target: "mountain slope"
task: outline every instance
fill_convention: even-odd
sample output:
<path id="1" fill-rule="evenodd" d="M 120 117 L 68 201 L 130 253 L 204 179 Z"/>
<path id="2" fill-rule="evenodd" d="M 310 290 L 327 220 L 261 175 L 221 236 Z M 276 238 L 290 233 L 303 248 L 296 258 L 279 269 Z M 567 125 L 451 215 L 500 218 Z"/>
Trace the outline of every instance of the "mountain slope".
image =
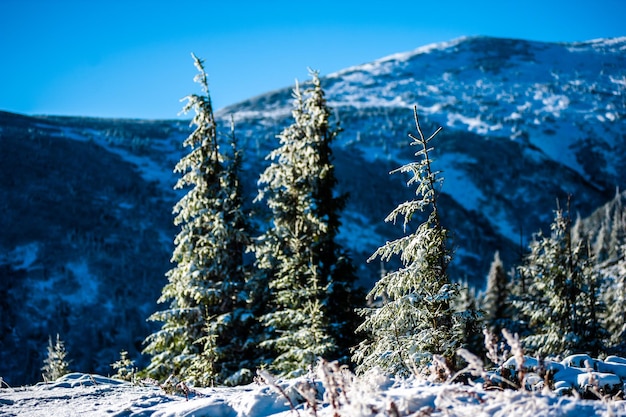
<path id="1" fill-rule="evenodd" d="M 504 250 L 505 261 L 516 261 L 515 246 L 525 246 L 532 233 L 549 224 L 557 200 L 573 195 L 573 209 L 584 215 L 611 197 L 616 186 L 624 187 L 626 178 L 626 38 L 567 44 L 553 44 L 518 40 L 475 37 L 427 46 L 331 74 L 323 80 L 328 99 L 344 129 L 338 142 L 337 165 L 370 166 L 379 181 L 390 169 L 413 159 L 412 150 L 408 148 L 407 132 L 414 131 L 411 108 L 416 105 L 426 131 L 430 131 L 440 124 L 445 129 L 435 142 L 435 167 L 443 171 L 445 181 L 442 191 L 450 197 L 447 225 L 456 235 L 457 255 L 468 258 L 458 263 L 466 265 L 457 273 L 476 282 L 486 270 L 489 250 Z M 290 90 L 285 89 L 255 98 L 223 110 L 221 116 L 235 115 L 240 130 L 254 138 L 264 154 L 276 142 L 271 138 L 289 114 Z M 398 201 L 411 198 L 411 191 L 399 188 L 387 192 L 395 198 L 377 198 L 367 193 L 367 188 L 352 188 L 360 171 L 352 169 L 343 184 L 353 193 L 348 212 L 369 213 L 368 221 L 376 226 Z M 364 211 L 363 200 L 380 203 Z M 270 128 L 259 138 L 259 126 Z M 370 240 L 384 241 L 385 235 L 378 235 Z M 362 244 L 353 240 L 352 247 L 361 248 Z"/>
<path id="2" fill-rule="evenodd" d="M 573 210 L 585 216 L 615 195 L 615 186 L 626 189 L 626 38 L 569 44 L 556 44 L 478 37 L 432 45 L 331 74 L 321 81 L 343 130 L 333 148 L 340 191 L 351 195 L 342 219 L 341 237 L 352 252 L 363 285 L 372 285 L 382 266 L 365 262 L 380 244 L 403 233 L 402 228 L 382 222 L 392 208 L 414 196 L 401 175 L 388 176 L 389 171 L 414 158 L 406 133 L 415 131 L 411 107 L 417 104 L 422 126 L 427 133 L 442 124 L 444 130 L 433 143 L 436 169 L 443 170 L 442 217 L 452 236 L 456 254 L 451 276 L 482 286 L 495 250 L 499 250 L 507 269 L 515 265 L 533 233 L 550 225 L 557 198 L 564 202 L 571 193 Z M 38 380 L 48 335 L 62 334 L 76 370 L 106 374 L 122 348 L 138 359 L 142 339 L 152 330 L 144 318 L 157 309 L 156 301 L 164 284 L 176 230 L 172 224 L 171 208 L 181 195 L 171 190 L 177 178 L 171 171 L 182 154 L 182 139 L 190 133 L 186 122 L 23 116 L 0 112 L 0 202 L 4 210 L 0 222 L 0 298 L 1 330 L 0 375 L 14 385 Z M 267 162 L 263 159 L 277 144 L 276 134 L 290 122 L 291 90 L 287 88 L 254 98 L 220 111 L 217 115 L 225 133 L 233 114 L 240 143 L 245 152 L 245 185 L 251 200 L 256 192 L 256 180 Z"/>
<path id="3" fill-rule="evenodd" d="M 3 180 L 0 193 L 4 216 L 0 216 L 0 346 L 0 375 L 13 384 L 40 380 L 42 357 L 48 335 L 60 334 L 67 342 L 74 369 L 90 369 L 108 373 L 108 365 L 117 359 L 120 350 L 125 349 L 137 355 L 148 327 L 144 319 L 154 310 L 171 254 L 170 243 L 175 230 L 171 223 L 171 188 L 143 178 L 138 167 L 106 148 L 114 139 L 112 127 L 130 133 L 139 122 L 132 122 L 130 127 L 111 121 L 35 118 L 0 113 L 0 176 Z M 123 146 L 111 146 L 111 150 L 124 151 Z"/>

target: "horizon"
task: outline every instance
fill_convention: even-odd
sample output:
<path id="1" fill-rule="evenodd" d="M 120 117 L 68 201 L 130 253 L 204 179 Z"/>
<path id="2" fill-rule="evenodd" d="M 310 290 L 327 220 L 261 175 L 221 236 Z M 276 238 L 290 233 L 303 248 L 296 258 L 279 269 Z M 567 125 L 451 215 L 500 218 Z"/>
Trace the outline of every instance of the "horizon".
<path id="1" fill-rule="evenodd" d="M 283 0 L 262 4 L 244 1 L 234 6 L 204 1 L 191 8 L 173 6 L 172 2 L 139 0 L 131 2 L 114 0 L 107 3 L 66 0 L 54 3 L 41 0 L 4 0 L 0 6 L 0 39 L 0 53 L 6 64 L 0 67 L 0 110 L 30 115 L 76 116 L 115 118 L 163 119 L 189 118 L 179 114 L 183 106 L 179 99 L 201 91 L 192 81 L 196 73 L 190 53 L 204 60 L 209 79 L 210 94 L 216 111 L 233 104 L 274 90 L 293 86 L 295 81 L 308 79 L 308 68 L 317 69 L 322 76 L 398 53 L 409 52 L 428 44 L 446 42 L 465 36 L 483 36 L 549 42 L 577 42 L 626 36 L 622 18 L 626 13 L 626 2 L 618 0 L 599 0 L 592 8 L 584 1 L 530 0 L 521 4 L 514 1 L 478 0 L 469 8 L 460 0 L 434 4 L 400 1 L 374 8 L 366 3 L 356 6 L 343 2 L 317 1 L 315 11 L 310 4 L 293 4 Z"/>

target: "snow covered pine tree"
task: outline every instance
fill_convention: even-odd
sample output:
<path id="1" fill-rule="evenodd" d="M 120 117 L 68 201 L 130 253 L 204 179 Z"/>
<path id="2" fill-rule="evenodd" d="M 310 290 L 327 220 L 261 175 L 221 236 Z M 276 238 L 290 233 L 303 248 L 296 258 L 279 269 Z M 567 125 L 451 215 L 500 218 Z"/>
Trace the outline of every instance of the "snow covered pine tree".
<path id="1" fill-rule="evenodd" d="M 605 326 L 610 336 L 608 339 L 608 352 L 615 355 L 626 356 L 626 241 L 618 246 L 619 254 L 614 261 L 606 261 L 597 267 L 603 278 L 603 285 L 602 298 L 607 308 L 604 320 Z"/>
<path id="2" fill-rule="evenodd" d="M 573 240 L 577 237 L 586 239 L 591 245 L 596 265 L 595 269 L 602 277 L 601 300 L 606 310 L 601 316 L 604 327 L 608 333 L 606 343 L 607 353 L 622 356 L 626 355 L 626 192 L 621 192 L 617 189 L 614 198 L 598 209 L 584 221 L 578 218 L 572 231 Z"/>
<path id="3" fill-rule="evenodd" d="M 326 105 L 324 95 L 317 72 L 312 72 L 312 87 L 306 90 L 304 96 L 297 84 L 294 93 L 293 123 L 279 134 L 280 146 L 269 154 L 268 159 L 273 161 L 262 174 L 258 183 L 263 184 L 256 201 L 265 200 L 271 212 L 273 222 L 259 239 L 255 249 L 259 273 L 270 289 L 269 311 L 261 318 L 269 332 L 267 339 L 261 343 L 261 347 L 268 349 L 272 369 L 283 375 L 293 376 L 303 372 L 321 357 L 332 359 L 347 355 L 349 336 L 354 334 L 356 318 L 352 311 L 352 287 L 355 280 L 354 268 L 346 253 L 336 241 L 339 225 L 339 212 L 344 206 L 344 196 L 334 196 L 335 177 L 330 144 L 338 132 L 329 126 L 330 111 Z"/>
<path id="4" fill-rule="evenodd" d="M 44 361 L 44 365 L 41 369 L 43 373 L 44 380 L 49 381 L 54 381 L 70 372 L 69 367 L 69 363 L 67 359 L 67 354 L 64 343 L 60 338 L 59 334 L 56 335 L 56 340 L 54 344 L 50 335 L 47 350 L 47 355 Z"/>
<path id="5" fill-rule="evenodd" d="M 393 255 L 399 255 L 403 266 L 398 270 L 386 273 L 375 285 L 368 295 L 368 299 L 379 300 L 379 304 L 361 311 L 365 318 L 358 330 L 366 333 L 366 339 L 359 344 L 352 359 L 358 363 L 357 372 L 362 373 L 377 366 L 389 374 L 408 375 L 431 361 L 434 355 L 442 355 L 450 368 L 454 367 L 454 357 L 462 342 L 465 317 L 476 317 L 476 312 L 455 312 L 453 306 L 460 293 L 458 284 L 451 283 L 447 271 L 451 256 L 446 246 L 448 231 L 441 225 L 438 206 L 439 187 L 443 180 L 437 171 L 432 172 L 429 143 L 440 131 L 441 127 L 426 139 L 423 135 L 415 108 L 414 115 L 418 136 L 408 135 L 419 149 L 415 155 L 420 159 L 391 172 L 411 173 L 408 185 L 416 184 L 417 199 L 403 203 L 393 210 L 384 221 L 395 221 L 400 216 L 404 217 L 404 229 L 419 212 L 428 211 L 426 220 L 418 226 L 415 232 L 385 244 L 370 257 L 370 261 L 378 257 L 383 261 L 388 261 Z"/>
<path id="6" fill-rule="evenodd" d="M 145 374 L 155 378 L 163 378 L 172 374 L 200 385 L 209 385 L 226 380 L 239 370 L 247 339 L 245 332 L 253 318 L 247 312 L 247 297 L 244 291 L 246 274 L 243 264 L 243 254 L 249 241 L 247 220 L 242 210 L 241 192 L 238 186 L 239 153 L 235 150 L 231 164 L 225 168 L 225 158 L 219 151 L 214 115 L 208 89 L 207 77 L 201 60 L 192 55 L 199 74 L 194 78 L 202 87 L 204 95 L 189 95 L 183 111 L 196 110 L 192 123 L 196 128 L 183 143 L 192 150 L 176 164 L 175 171 L 182 174 L 175 188 L 192 187 L 174 207 L 174 223 L 182 228 L 176 238 L 172 261 L 177 264 L 166 274 L 169 282 L 164 286 L 159 303 L 170 302 L 170 308 L 153 314 L 148 320 L 163 322 L 162 328 L 147 338 L 144 352 L 153 356 Z"/>
<path id="7" fill-rule="evenodd" d="M 606 335 L 600 320 L 600 313 L 602 309 L 600 294 L 600 275 L 594 268 L 594 264 L 588 246 L 584 240 L 573 242 L 571 234 L 571 220 L 568 213 L 565 217 L 561 209 L 557 208 L 550 236 L 543 236 L 541 231 L 530 244 L 530 252 L 518 269 L 528 286 L 526 291 L 513 302 L 529 320 L 529 333 L 523 340 L 526 349 L 530 352 L 542 355 L 567 355 L 586 351 L 596 357 L 602 350 L 602 340 Z"/>
<path id="8" fill-rule="evenodd" d="M 486 291 L 482 301 L 482 310 L 484 311 L 486 327 L 496 338 L 500 336 L 501 331 L 504 327 L 511 331 L 511 303 L 509 297 L 509 289 L 508 278 L 498 251 L 496 251 L 488 273 Z"/>

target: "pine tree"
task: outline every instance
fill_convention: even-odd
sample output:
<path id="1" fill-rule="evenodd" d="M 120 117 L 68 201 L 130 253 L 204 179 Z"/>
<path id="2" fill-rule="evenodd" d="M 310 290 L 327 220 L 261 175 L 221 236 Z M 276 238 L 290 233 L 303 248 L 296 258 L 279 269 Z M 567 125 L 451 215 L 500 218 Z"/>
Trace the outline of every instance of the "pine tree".
<path id="1" fill-rule="evenodd" d="M 607 342 L 610 353 L 622 356 L 626 355 L 626 240 L 619 247 L 619 254 L 615 262 L 606 263 L 599 266 L 599 272 L 604 278 L 602 296 L 602 300 L 605 304 L 606 308 L 606 312 L 603 320 L 609 336 Z"/>
<path id="2" fill-rule="evenodd" d="M 551 226 L 551 236 L 543 236 L 540 232 L 530 244 L 530 251 L 520 269 L 520 273 L 527 277 L 530 283 L 526 295 L 515 302 L 529 321 L 530 334 L 524 338 L 525 347 L 531 352 L 536 352 L 542 355 L 551 354 L 562 354 L 566 355 L 579 352 L 587 352 L 596 356 L 601 350 L 603 333 L 599 313 L 603 310 L 599 299 L 600 279 L 594 268 L 590 251 L 584 241 L 574 242 L 571 237 L 571 221 L 569 215 L 564 215 L 561 209 L 557 208 L 554 221 Z"/>
<path id="3" fill-rule="evenodd" d="M 572 242 L 577 243 L 583 240 L 588 241 L 586 228 L 580 215 L 578 214 L 574 223 L 571 230 L 571 236 Z"/>
<path id="4" fill-rule="evenodd" d="M 53 343 L 51 336 L 49 338 L 47 350 L 47 355 L 44 361 L 44 365 L 41 369 L 43 373 L 44 380 L 49 381 L 54 381 L 70 372 L 69 367 L 69 363 L 67 359 L 67 354 L 64 343 L 60 338 L 59 333 L 56 336 L 56 341 Z"/>
<path id="5" fill-rule="evenodd" d="M 483 356 L 485 352 L 483 331 L 484 323 L 484 313 L 478 308 L 478 299 L 475 288 L 469 285 L 466 280 L 460 283 L 458 296 L 452 300 L 454 310 L 461 319 L 459 324 L 460 348 L 463 348 L 476 355 Z"/>
<path id="6" fill-rule="evenodd" d="M 626 211 L 623 204 L 626 199 L 626 193 L 617 191 L 615 198 L 606 205 L 606 212 L 603 224 L 610 224 L 609 246 L 607 250 L 609 255 L 605 261 L 598 264 L 597 268 L 599 273 L 604 277 L 602 296 L 602 300 L 607 309 L 603 318 L 608 333 L 607 342 L 610 353 L 620 355 L 626 355 Z"/>
<path id="7" fill-rule="evenodd" d="M 509 305 L 510 319 L 505 327 L 510 334 L 517 334 L 522 338 L 530 334 L 529 324 L 530 320 L 523 309 L 526 300 L 529 298 L 528 293 L 529 284 L 531 277 L 526 276 L 521 268 L 518 266 L 510 269 L 508 274 L 509 282 L 510 282 L 507 301 Z M 491 332 L 493 336 L 493 342 L 496 343 L 502 339 L 502 332 L 499 333 Z M 521 262 L 524 262 L 524 258 L 528 255 L 523 255 Z"/>
<path id="8" fill-rule="evenodd" d="M 116 372 L 112 377 L 118 379 L 128 381 L 132 381 L 135 371 L 134 361 L 128 357 L 128 352 L 123 349 L 120 353 L 120 359 L 110 365 Z"/>
<path id="9" fill-rule="evenodd" d="M 229 194 L 224 199 L 224 214 L 227 222 L 230 226 L 231 232 L 226 248 L 230 264 L 229 268 L 231 272 L 230 287 L 225 294 L 229 294 L 231 306 L 227 307 L 232 312 L 223 316 L 223 321 L 229 323 L 221 331 L 229 341 L 221 340 L 222 373 L 224 377 L 223 381 L 230 385 L 252 382 L 252 369 L 256 367 L 258 362 L 255 339 L 261 330 L 257 328 L 256 311 L 258 307 L 254 304 L 258 297 L 255 291 L 264 291 L 265 289 L 256 289 L 252 283 L 252 266 L 246 255 L 251 246 L 253 230 L 250 220 L 250 213 L 244 209 L 245 204 L 243 184 L 240 180 L 243 161 L 243 154 L 239 147 L 235 132 L 234 123 L 231 119 L 231 153 L 226 165 L 224 190 L 228 190 Z"/>
<path id="10" fill-rule="evenodd" d="M 595 257 L 597 263 L 610 262 L 614 262 L 619 255 L 620 242 L 624 240 L 626 236 L 626 210 L 624 210 L 624 201 L 626 201 L 626 193 L 620 193 L 618 189 L 614 198 L 599 209 L 586 220 L 589 238 L 593 240 L 593 250 Z"/>
<path id="11" fill-rule="evenodd" d="M 203 95 L 189 95 L 183 112 L 196 111 L 191 123 L 197 127 L 182 144 L 191 150 L 175 166 L 175 172 L 183 174 L 174 188 L 189 190 L 174 207 L 175 223 L 181 229 L 176 238 L 172 261 L 176 265 L 167 274 L 168 282 L 163 289 L 159 303 L 171 302 L 169 308 L 153 314 L 148 320 L 163 322 L 162 328 L 147 338 L 144 352 L 152 355 L 151 362 L 146 371 L 153 378 L 163 378 L 173 374 L 190 380 L 199 385 L 209 385 L 223 380 L 239 369 L 240 356 L 247 337 L 241 333 L 250 317 L 245 312 L 248 297 L 245 293 L 246 270 L 243 264 L 243 254 L 250 238 L 245 215 L 242 210 L 241 191 L 237 178 L 240 165 L 240 155 L 236 148 L 230 165 L 226 165 L 225 157 L 220 153 L 214 116 L 208 88 L 207 76 L 202 61 L 193 55 L 195 65 L 199 72 L 195 79 L 202 87 Z"/>
<path id="12" fill-rule="evenodd" d="M 496 251 L 488 273 L 486 290 L 482 305 L 482 309 L 485 315 L 485 323 L 490 332 L 496 335 L 500 334 L 502 329 L 506 328 L 510 330 L 510 321 L 511 317 L 509 297 L 508 278 L 498 251 Z"/>
<path id="13" fill-rule="evenodd" d="M 252 232 L 247 213 L 244 209 L 243 187 L 240 178 L 242 166 L 242 153 L 238 146 L 233 123 L 231 121 L 231 155 L 224 155 L 222 189 L 224 193 L 222 203 L 223 217 L 229 231 L 222 242 L 224 255 L 219 261 L 223 266 L 223 271 L 229 271 L 229 280 L 222 285 L 223 299 L 216 316 L 212 317 L 206 322 L 205 335 L 195 343 L 202 345 L 202 352 L 194 362 L 191 369 L 191 375 L 198 375 L 197 379 L 206 385 L 218 382 L 230 385 L 248 383 L 252 381 L 252 370 L 257 364 L 254 339 L 254 334 L 258 331 L 254 314 L 254 289 L 250 287 L 251 270 L 245 259 L 245 253 L 251 242 L 250 236 Z"/>
<path id="14" fill-rule="evenodd" d="M 614 198 L 610 205 L 612 206 L 613 214 L 610 224 L 610 230 L 608 248 L 608 255 L 609 259 L 617 259 L 620 255 L 620 249 L 623 243 L 626 242 L 626 210 L 624 210 L 623 201 L 623 196 L 620 194 L 618 189 Z"/>
<path id="15" fill-rule="evenodd" d="M 607 230 L 610 226 L 608 225 L 608 221 L 604 221 L 601 226 L 597 234 L 593 249 L 598 262 L 602 262 L 607 259 L 608 255 L 608 243 L 609 235 Z"/>
<path id="16" fill-rule="evenodd" d="M 259 275 L 269 288 L 269 311 L 261 318 L 270 333 L 260 345 L 270 351 L 272 369 L 284 375 L 295 375 L 304 371 L 321 357 L 330 358 L 345 355 L 350 334 L 354 333 L 351 306 L 353 297 L 352 288 L 355 278 L 354 268 L 347 254 L 336 240 L 340 224 L 339 215 L 345 204 L 345 197 L 335 195 L 334 189 L 337 182 L 332 161 L 331 143 L 339 131 L 330 126 L 330 111 L 326 104 L 318 73 L 312 71 L 312 86 L 302 93 L 297 84 L 294 93 L 293 123 L 279 134 L 280 146 L 269 154 L 270 164 L 262 174 L 259 181 L 261 187 L 256 201 L 265 200 L 271 212 L 271 225 L 258 240 L 255 250 Z"/>
<path id="17" fill-rule="evenodd" d="M 626 355 L 626 212 L 625 208 L 626 193 L 620 192 L 617 188 L 615 197 L 583 221 L 585 238 L 594 242 L 593 247 L 594 259 L 596 263 L 595 271 L 602 277 L 601 295 L 599 303 L 605 310 L 600 316 L 604 327 L 608 333 L 605 341 L 609 354 Z"/>
<path id="18" fill-rule="evenodd" d="M 417 198 L 399 205 L 385 220 L 396 222 L 399 216 L 403 219 L 405 231 L 411 220 L 421 212 L 425 212 L 426 218 L 413 233 L 387 243 L 376 251 L 370 259 L 378 258 L 387 262 L 393 255 L 399 255 L 403 267 L 395 271 L 389 272 L 377 282 L 369 294 L 370 299 L 384 299 L 381 305 L 363 310 L 364 320 L 358 330 L 368 333 L 367 337 L 357 348 L 353 358 L 358 363 L 357 372 L 361 373 L 376 366 L 389 373 L 405 375 L 430 361 L 435 354 L 444 356 L 450 367 L 454 368 L 454 357 L 462 342 L 463 314 L 457 314 L 453 309 L 454 302 L 459 296 L 459 286 L 450 281 L 447 270 L 452 256 L 447 247 L 448 232 L 441 224 L 438 203 L 440 185 L 443 181 L 438 172 L 431 169 L 430 142 L 440 131 L 441 127 L 426 139 L 422 133 L 415 108 L 414 115 L 418 136 L 410 135 L 413 144 L 420 149 L 416 154 L 417 160 L 391 172 L 411 173 L 408 185 L 415 184 Z"/>

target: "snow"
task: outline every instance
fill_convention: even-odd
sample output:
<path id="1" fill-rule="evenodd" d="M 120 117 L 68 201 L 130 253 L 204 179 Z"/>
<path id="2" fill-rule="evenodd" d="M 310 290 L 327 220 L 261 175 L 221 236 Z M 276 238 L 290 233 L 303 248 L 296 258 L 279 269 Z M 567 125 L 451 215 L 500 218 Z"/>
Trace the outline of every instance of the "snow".
<path id="1" fill-rule="evenodd" d="M 447 116 L 448 119 L 446 124 L 450 127 L 454 127 L 457 123 L 463 124 L 467 126 L 467 131 L 474 132 L 482 135 L 494 131 L 502 130 L 503 126 L 501 123 L 498 123 L 491 125 L 482 120 L 480 115 L 473 117 L 462 116 L 461 114 L 449 112 Z"/>
<path id="2" fill-rule="evenodd" d="M 74 291 L 72 293 L 66 294 L 64 298 L 70 303 L 79 305 L 84 304 L 88 304 L 97 298 L 98 292 L 99 280 L 94 277 L 90 272 L 88 263 L 84 258 L 76 262 L 68 262 L 66 265 L 67 270 L 77 277 L 78 285 L 74 287 Z"/>
<path id="3" fill-rule="evenodd" d="M 359 243 L 360 247 L 370 247 L 374 248 L 378 246 L 380 242 L 384 241 L 384 237 L 377 233 L 373 228 L 369 227 L 368 219 L 362 213 L 346 212 L 342 219 L 342 227 L 339 234 L 339 239 L 346 241 L 352 240 Z"/>
<path id="4" fill-rule="evenodd" d="M 454 383 L 437 383 L 422 379 L 393 380 L 374 372 L 363 377 L 350 379 L 335 396 L 324 390 L 322 375 L 266 383 L 261 381 L 245 386 L 190 389 L 188 394 L 169 394 L 155 384 L 136 385 L 102 376 L 76 373 L 69 374 L 52 383 L 25 387 L 0 389 L 0 415 L 29 417 L 60 416 L 169 417 L 195 416 L 228 417 L 347 416 L 351 417 L 396 415 L 461 416 L 517 416 L 521 417 L 558 416 L 626 416 L 626 403 L 622 401 L 605 401 L 585 400 L 575 396 L 561 397 L 551 393 L 510 390 L 487 391 L 479 385 L 465 385 Z M 315 410 L 307 405 L 306 396 L 311 404 L 315 401 Z M 586 383 L 589 374 L 579 374 Z"/>
<path id="5" fill-rule="evenodd" d="M 500 138 L 508 136 L 516 140 L 520 132 L 525 132 L 532 144 L 554 159 L 584 175 L 585 171 L 578 161 L 574 144 L 590 136 L 612 147 L 613 138 L 608 132 L 619 132 L 620 112 L 624 104 L 619 102 L 619 97 L 625 95 L 626 79 L 618 50 L 622 51 L 624 38 L 592 41 L 572 44 L 567 48 L 562 45 L 530 42 L 497 43 L 489 38 L 461 38 L 449 42 L 430 45 L 408 52 L 391 55 L 367 64 L 351 67 L 329 75 L 327 93 L 329 104 L 336 108 L 410 108 L 417 105 L 421 115 L 430 116 L 433 120 L 450 128 L 474 132 L 481 135 Z M 620 163 L 612 156 L 607 154 L 607 172 L 615 173 L 614 165 Z M 601 123 L 583 124 L 586 118 L 593 118 Z M 604 55 L 607 51 L 615 54 L 615 62 Z M 607 101 L 617 108 L 606 109 Z M 477 52 L 476 47 L 484 48 Z"/>
<path id="6" fill-rule="evenodd" d="M 461 164 L 475 162 L 465 155 L 454 153 L 447 153 L 433 161 L 436 166 L 444 166 L 447 168 L 440 173 L 444 181 L 441 191 L 454 196 L 457 201 L 468 211 L 479 211 L 481 206 L 481 201 L 485 201 L 485 195 L 474 183 L 468 176 L 461 167 Z"/>
<path id="7" fill-rule="evenodd" d="M 460 37 L 450 41 L 433 43 L 419 47 L 409 52 L 404 52 L 392 54 L 376 60 L 371 63 L 346 68 L 337 72 L 328 75 L 328 78 L 336 78 L 345 77 L 345 75 L 355 70 L 365 69 L 373 72 L 373 69 L 382 67 L 386 64 L 398 62 L 407 61 L 416 55 L 428 54 L 435 51 L 442 51 L 453 48 L 462 42 L 468 39 L 468 37 Z M 377 71 L 376 74 L 382 73 L 381 71 Z"/>
<path id="8" fill-rule="evenodd" d="M 99 281 L 90 273 L 88 264 L 86 259 L 83 258 L 76 261 L 66 262 L 64 271 L 56 271 L 46 279 L 30 279 L 26 281 L 30 291 L 31 297 L 35 298 L 44 302 L 54 297 L 62 299 L 75 306 L 92 304 L 99 293 Z"/>
<path id="9" fill-rule="evenodd" d="M 105 132 L 94 129 L 82 128 L 78 128 L 63 126 L 58 133 L 53 133 L 52 136 L 58 136 L 78 141 L 87 142 L 92 141 L 103 147 L 108 151 L 117 155 L 127 162 L 136 166 L 143 179 L 149 182 L 157 182 L 167 189 L 172 189 L 175 181 L 172 169 L 175 160 L 177 160 L 181 153 L 176 147 L 183 139 L 176 137 L 175 141 L 159 141 L 155 140 L 151 147 L 164 149 L 173 156 L 174 161 L 167 161 L 159 163 L 153 160 L 149 156 L 143 155 L 138 155 L 133 152 L 131 147 L 119 146 L 118 142 L 126 141 L 131 143 L 132 139 L 122 139 L 110 136 Z M 172 128 L 179 128 L 176 124 Z M 39 125 L 43 128 L 47 125 Z"/>
<path id="10" fill-rule="evenodd" d="M 27 269 L 31 268 L 37 259 L 39 249 L 39 245 L 36 241 L 25 245 L 19 246 L 4 255 L 0 254 L 0 260 L 3 263 L 10 264 L 17 269 Z"/>
<path id="11" fill-rule="evenodd" d="M 588 355 L 584 354 L 574 354 L 576 355 L 571 355 L 563 359 L 562 364 L 568 367 L 585 368 L 583 369 L 590 368 L 594 369 L 597 368 L 596 361 Z"/>
<path id="12" fill-rule="evenodd" d="M 607 357 L 604 362 L 608 363 L 625 364 L 626 366 L 626 359 L 617 356 L 611 355 Z"/>

